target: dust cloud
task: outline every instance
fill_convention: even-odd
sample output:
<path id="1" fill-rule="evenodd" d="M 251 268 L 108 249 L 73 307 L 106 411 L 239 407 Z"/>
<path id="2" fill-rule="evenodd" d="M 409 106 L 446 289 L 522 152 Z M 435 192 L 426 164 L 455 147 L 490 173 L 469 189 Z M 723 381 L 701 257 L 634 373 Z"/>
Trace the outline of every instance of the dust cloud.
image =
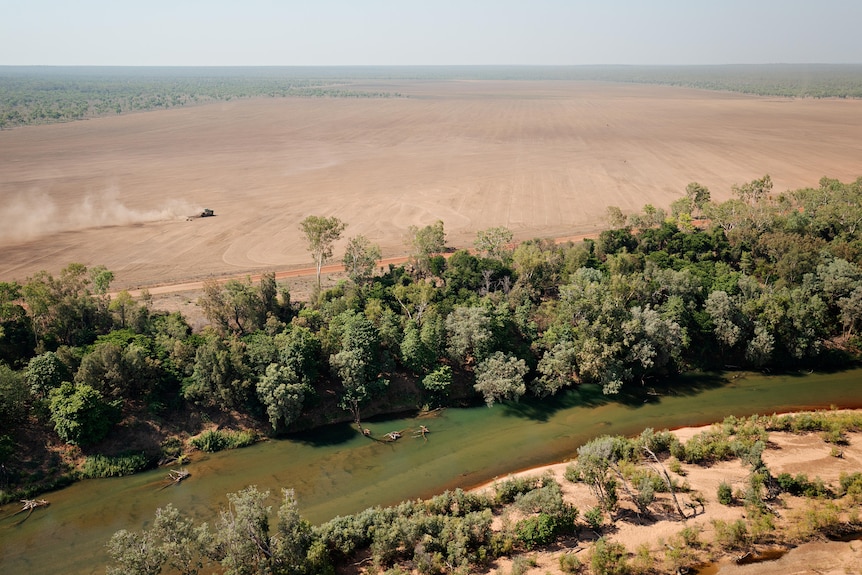
<path id="1" fill-rule="evenodd" d="M 174 199 L 168 200 L 157 208 L 141 210 L 128 207 L 119 197 L 118 189 L 109 189 L 98 194 L 85 196 L 79 203 L 68 206 L 64 206 L 44 192 L 21 193 L 0 201 L 0 242 L 15 243 L 27 241 L 55 233 L 101 227 L 176 220 L 183 220 L 188 216 L 201 213 L 202 208 L 190 202 Z"/>

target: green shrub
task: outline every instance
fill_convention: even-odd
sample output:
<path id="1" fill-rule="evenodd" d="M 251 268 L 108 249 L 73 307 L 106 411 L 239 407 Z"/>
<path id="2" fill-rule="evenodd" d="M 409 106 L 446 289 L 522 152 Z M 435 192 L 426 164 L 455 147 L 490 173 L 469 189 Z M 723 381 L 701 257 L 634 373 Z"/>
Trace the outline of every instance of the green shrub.
<path id="1" fill-rule="evenodd" d="M 190 444 L 197 449 L 207 452 L 216 452 L 227 449 L 231 449 L 245 447 L 254 443 L 257 441 L 257 435 L 252 431 L 232 431 L 208 430 L 191 439 Z"/>
<path id="2" fill-rule="evenodd" d="M 504 481 L 494 484 L 497 502 L 501 504 L 508 504 L 514 502 L 517 496 L 530 492 L 540 487 L 540 478 L 534 477 L 512 477 Z"/>
<path id="3" fill-rule="evenodd" d="M 586 511 L 584 515 L 584 519 L 590 528 L 597 531 L 602 528 L 604 521 L 604 515 L 602 509 L 597 506 Z"/>
<path id="4" fill-rule="evenodd" d="M 582 481 L 582 478 L 579 470 L 576 465 L 573 463 L 568 465 L 565 469 L 564 476 L 565 479 L 573 483 L 578 483 Z"/>
<path id="5" fill-rule="evenodd" d="M 576 554 L 572 552 L 568 552 L 560 555 L 559 558 L 559 565 L 562 572 L 568 574 L 575 574 L 581 569 L 581 563 Z"/>
<path id="6" fill-rule="evenodd" d="M 794 477 L 788 473 L 781 473 L 775 478 L 782 491 L 790 494 L 796 496 L 815 497 L 820 498 L 829 496 L 830 492 L 821 479 L 817 478 L 810 482 L 806 474 L 798 474 Z"/>
<path id="7" fill-rule="evenodd" d="M 593 548 L 591 559 L 591 565 L 593 572 L 597 575 L 624 575 L 628 573 L 627 556 L 627 552 L 624 546 L 620 543 L 607 541 L 604 537 L 600 537 L 596 542 Z"/>
<path id="8" fill-rule="evenodd" d="M 842 496 L 849 496 L 854 502 L 859 503 L 862 499 L 862 473 L 856 472 L 852 474 L 842 473 L 839 478 L 839 483 Z"/>
<path id="9" fill-rule="evenodd" d="M 537 546 L 547 545 L 556 539 L 558 526 L 556 518 L 545 513 L 541 513 L 537 515 L 529 517 L 517 523 L 515 527 L 515 532 L 517 537 L 527 549 L 531 549 Z"/>
<path id="10" fill-rule="evenodd" d="M 740 548 L 746 545 L 748 541 L 748 530 L 746 525 L 742 518 L 732 522 L 728 522 L 721 520 L 713 520 L 713 525 L 715 529 L 715 540 L 721 549 L 727 550 Z"/>
<path id="11" fill-rule="evenodd" d="M 717 500 L 723 505 L 731 505 L 734 499 L 732 489 L 730 485 L 726 482 L 722 481 L 719 485 L 717 489 Z"/>
<path id="12" fill-rule="evenodd" d="M 82 468 L 79 472 L 80 478 L 95 478 L 116 477 L 130 475 L 154 466 L 156 462 L 154 458 L 143 453 L 126 453 L 116 456 L 93 455 L 87 457 Z"/>
<path id="13" fill-rule="evenodd" d="M 520 555 L 513 559 L 511 570 L 511 575 L 524 575 L 528 571 L 530 567 L 535 567 L 537 564 L 535 559 Z"/>

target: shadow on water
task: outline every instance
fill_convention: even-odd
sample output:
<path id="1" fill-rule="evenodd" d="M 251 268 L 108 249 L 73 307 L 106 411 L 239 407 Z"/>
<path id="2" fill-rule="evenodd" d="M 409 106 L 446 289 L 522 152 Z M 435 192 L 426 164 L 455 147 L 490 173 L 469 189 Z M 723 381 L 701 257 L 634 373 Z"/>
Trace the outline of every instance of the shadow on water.
<path id="1" fill-rule="evenodd" d="M 346 443 L 357 437 L 357 431 L 353 426 L 353 424 L 345 422 L 345 423 L 334 424 L 308 431 L 301 432 L 287 436 L 283 438 L 313 447 L 319 447 L 334 446 Z"/>
<path id="2" fill-rule="evenodd" d="M 653 382 L 648 380 L 644 385 L 625 388 L 621 393 L 614 395 L 605 395 L 600 384 L 582 384 L 573 389 L 567 390 L 551 398 L 541 398 L 527 397 L 516 403 L 507 403 L 503 405 L 505 415 L 543 422 L 548 422 L 555 413 L 577 407 L 591 408 L 603 406 L 612 403 L 636 410 L 646 405 L 660 403 L 664 396 L 685 396 L 690 397 L 731 384 L 732 380 L 723 374 L 713 373 L 700 373 L 676 376 Z"/>
<path id="3" fill-rule="evenodd" d="M 600 386 L 592 384 L 583 384 L 574 389 L 567 390 L 555 396 L 548 398 L 525 397 L 515 403 L 506 403 L 501 405 L 505 416 L 512 416 L 537 421 L 546 422 L 556 413 L 560 411 L 578 407 L 598 407 L 606 404 L 615 399 L 603 394 Z"/>

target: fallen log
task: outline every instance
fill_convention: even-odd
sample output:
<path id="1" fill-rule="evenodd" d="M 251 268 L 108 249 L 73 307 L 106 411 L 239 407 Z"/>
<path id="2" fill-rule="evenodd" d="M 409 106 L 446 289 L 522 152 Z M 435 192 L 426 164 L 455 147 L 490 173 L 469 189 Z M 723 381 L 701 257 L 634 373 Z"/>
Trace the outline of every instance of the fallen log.
<path id="1" fill-rule="evenodd" d="M 190 476 L 190 472 L 184 469 L 177 470 L 171 470 L 168 475 L 168 479 L 174 483 L 178 483 L 186 479 Z"/>
<path id="2" fill-rule="evenodd" d="M 46 500 L 42 499 L 36 500 L 32 500 L 24 499 L 21 500 L 22 508 L 18 511 L 14 513 L 8 517 L 14 517 L 26 511 L 27 515 L 21 520 L 21 522 L 25 521 L 32 513 L 35 509 L 48 506 L 50 503 Z"/>

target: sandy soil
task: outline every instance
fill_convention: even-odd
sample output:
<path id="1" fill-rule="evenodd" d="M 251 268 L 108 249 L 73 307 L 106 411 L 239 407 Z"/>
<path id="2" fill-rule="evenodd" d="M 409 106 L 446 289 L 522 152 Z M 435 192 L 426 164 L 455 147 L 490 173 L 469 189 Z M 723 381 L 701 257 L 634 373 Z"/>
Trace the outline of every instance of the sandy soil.
<path id="1" fill-rule="evenodd" d="M 683 465 L 685 476 L 676 479 L 688 482 L 693 490 L 702 493 L 707 499 L 704 511 L 684 523 L 671 514 L 645 525 L 626 520 L 618 521 L 608 536 L 611 540 L 622 542 L 631 553 L 641 544 L 647 544 L 657 557 L 665 543 L 687 526 L 702 526 L 701 541 L 710 542 L 713 538 L 712 520 L 734 521 L 745 516 L 744 506 L 723 506 L 716 501 L 718 484 L 725 480 L 736 490 L 745 486 L 750 471 L 737 460 L 709 466 Z M 830 456 L 832 446 L 822 440 L 819 434 L 799 435 L 771 432 L 769 449 L 764 453 L 764 461 L 775 476 L 785 471 L 793 474 L 806 473 L 811 480 L 817 477 L 836 487 L 841 472 L 853 473 L 862 470 L 862 433 L 850 434 L 850 445 L 843 448 L 843 458 Z M 816 574 L 841 575 L 862 573 L 862 542 L 817 541 L 798 546 L 777 560 L 747 565 L 736 565 L 732 559 L 724 558 L 704 573 L 724 575 L 789 575 Z M 565 499 L 583 512 L 597 504 L 586 485 L 569 483 L 563 476 L 569 463 L 560 463 L 518 473 L 511 476 L 536 476 L 551 472 L 563 487 Z M 563 550 L 528 553 L 538 564 L 527 571 L 528 575 L 561 574 L 558 557 Z M 792 515 L 794 506 L 804 505 L 803 500 L 783 495 L 778 506 L 780 515 Z M 503 575 L 511 572 L 511 559 L 500 559 L 485 574 Z M 589 563 L 589 543 L 576 543 L 566 551 L 577 553 L 582 563 Z M 708 427 L 679 429 L 674 432 L 684 441 Z M 492 483 L 476 489 L 490 489 Z M 685 495 L 681 495 L 682 502 L 690 499 Z"/>
<path id="2" fill-rule="evenodd" d="M 131 288 L 232 274 L 307 267 L 310 263 L 297 226 L 306 215 L 334 215 L 349 223 L 345 237 L 362 233 L 381 245 L 385 257 L 402 254 L 406 228 L 443 219 L 451 246 L 470 246 L 476 230 L 499 225 L 509 226 L 519 239 L 588 233 L 600 227 L 608 204 L 634 212 L 647 202 L 666 207 L 694 179 L 708 186 L 716 199 L 728 198 L 731 186 L 770 173 L 778 191 L 813 185 L 824 175 L 848 181 L 859 177 L 862 154 L 862 100 L 787 100 L 665 87 L 561 82 L 450 82 L 381 82 L 372 87 L 409 95 L 398 99 L 260 99 L 0 131 L 0 280 L 23 280 L 42 268 L 55 273 L 69 263 L 103 264 L 116 273 L 116 288 Z M 184 220 L 204 207 L 215 209 L 217 217 Z"/>

